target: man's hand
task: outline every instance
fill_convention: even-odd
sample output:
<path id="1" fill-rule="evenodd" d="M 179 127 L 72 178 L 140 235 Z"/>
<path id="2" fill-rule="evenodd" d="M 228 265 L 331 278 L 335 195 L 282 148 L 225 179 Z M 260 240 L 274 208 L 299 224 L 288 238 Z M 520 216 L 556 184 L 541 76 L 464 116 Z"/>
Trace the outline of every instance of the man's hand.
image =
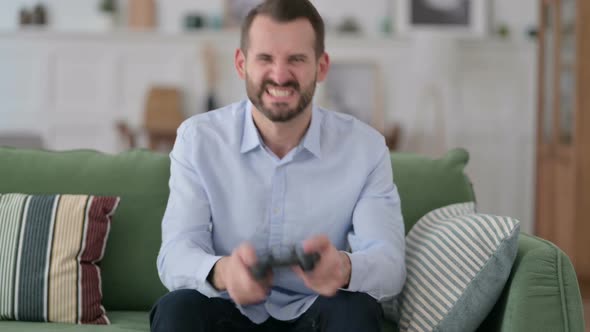
<path id="1" fill-rule="evenodd" d="M 261 281 L 256 281 L 251 274 L 249 267 L 256 264 L 257 258 L 254 248 L 248 244 L 242 244 L 232 252 L 231 256 L 222 257 L 214 266 L 213 277 L 213 286 L 219 290 L 227 290 L 230 296 L 235 303 L 242 305 L 256 304 L 264 301 L 268 296 L 272 282 L 272 271 L 267 278 Z"/>
<path id="2" fill-rule="evenodd" d="M 296 274 L 300 276 L 304 281 L 306 286 L 321 295 L 326 296 L 334 296 L 339 289 L 347 286 L 350 282 L 351 270 L 351 263 L 349 257 L 343 252 L 337 250 L 326 236 L 320 235 L 304 241 L 303 246 L 304 253 L 318 252 L 320 256 L 320 260 L 316 264 L 313 271 L 304 272 L 299 266 L 293 268 Z"/>

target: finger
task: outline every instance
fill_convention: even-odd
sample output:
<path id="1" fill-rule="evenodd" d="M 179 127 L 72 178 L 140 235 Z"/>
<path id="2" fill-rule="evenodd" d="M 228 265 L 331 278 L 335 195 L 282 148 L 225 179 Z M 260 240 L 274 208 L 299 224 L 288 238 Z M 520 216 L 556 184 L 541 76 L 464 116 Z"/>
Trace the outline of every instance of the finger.
<path id="1" fill-rule="evenodd" d="M 308 281 L 308 277 L 305 272 L 305 271 L 302 270 L 301 267 L 297 266 L 293 266 L 292 269 L 296 275 L 300 277 L 302 279 L 307 282 Z"/>
<path id="2" fill-rule="evenodd" d="M 292 269 L 296 275 L 300 277 L 303 281 L 306 287 L 307 287 L 310 289 L 315 290 L 314 284 L 312 281 L 312 280 L 305 271 L 303 271 L 300 267 L 296 266 L 294 267 L 292 267 Z"/>
<path id="3" fill-rule="evenodd" d="M 241 294 L 243 295 L 240 299 L 240 304 L 245 305 L 256 304 L 264 302 L 267 297 L 267 293 L 265 289 L 261 288 L 251 288 L 248 292 Z"/>
<path id="4" fill-rule="evenodd" d="M 255 297 L 255 298 L 262 301 L 267 298 L 270 294 L 271 290 L 270 284 L 266 284 L 266 278 L 264 281 L 258 282 L 254 282 L 254 284 L 251 289 L 251 295 L 252 293 Z"/>
<path id="5" fill-rule="evenodd" d="M 255 294 L 257 298 L 264 298 L 267 296 L 270 289 L 271 288 L 267 287 L 261 283 L 257 283 L 257 282 L 252 286 L 251 290 L 252 294 Z"/>
<path id="6" fill-rule="evenodd" d="M 309 253 L 316 252 L 320 253 L 326 251 L 332 245 L 331 242 L 327 236 L 323 235 L 319 235 L 311 238 L 303 242 L 303 249 L 305 253 Z"/>
<path id="7" fill-rule="evenodd" d="M 248 243 L 243 243 L 243 244 L 239 246 L 236 250 L 237 255 L 243 263 L 244 264 L 249 267 L 255 265 L 257 261 L 257 257 L 256 252 L 253 246 Z"/>
<path id="8" fill-rule="evenodd" d="M 272 270 L 270 270 L 263 280 L 260 281 L 260 284 L 265 288 L 267 292 L 271 289 L 270 288 L 272 285 L 273 278 L 273 274 Z"/>
<path id="9" fill-rule="evenodd" d="M 274 277 L 274 272 L 271 270 L 270 270 L 266 278 L 266 280 L 267 284 L 271 285 Z"/>

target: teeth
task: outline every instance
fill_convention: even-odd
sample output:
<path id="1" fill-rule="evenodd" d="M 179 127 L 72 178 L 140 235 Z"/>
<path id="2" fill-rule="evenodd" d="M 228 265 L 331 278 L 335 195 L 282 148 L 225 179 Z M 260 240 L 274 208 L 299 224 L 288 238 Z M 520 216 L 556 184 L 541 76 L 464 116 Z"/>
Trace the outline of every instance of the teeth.
<path id="1" fill-rule="evenodd" d="M 292 94 L 291 90 L 284 90 L 274 89 L 270 88 L 272 89 L 268 89 L 269 94 L 270 94 L 275 97 L 287 97 L 291 95 Z"/>

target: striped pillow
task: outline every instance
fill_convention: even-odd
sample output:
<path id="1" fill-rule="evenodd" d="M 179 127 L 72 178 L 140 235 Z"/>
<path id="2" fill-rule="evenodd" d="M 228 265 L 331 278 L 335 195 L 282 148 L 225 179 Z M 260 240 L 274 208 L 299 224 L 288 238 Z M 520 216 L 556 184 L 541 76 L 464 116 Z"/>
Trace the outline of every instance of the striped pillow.
<path id="1" fill-rule="evenodd" d="M 46 195 L 0 194 L 0 320 L 11 320 L 92 324 L 110 324 L 101 303 L 102 298 L 100 269 L 96 264 L 102 259 L 110 226 L 112 216 L 119 202 L 119 197 L 104 197 L 85 195 Z"/>
<path id="2" fill-rule="evenodd" d="M 509 274 L 517 252 L 519 228 L 519 221 L 512 218 L 495 216 L 475 213 L 474 203 L 464 203 L 447 206 L 430 212 L 421 218 L 406 237 L 407 247 L 406 257 L 407 271 L 407 280 L 398 302 L 400 331 L 474 331 L 486 317 L 499 297 Z"/>

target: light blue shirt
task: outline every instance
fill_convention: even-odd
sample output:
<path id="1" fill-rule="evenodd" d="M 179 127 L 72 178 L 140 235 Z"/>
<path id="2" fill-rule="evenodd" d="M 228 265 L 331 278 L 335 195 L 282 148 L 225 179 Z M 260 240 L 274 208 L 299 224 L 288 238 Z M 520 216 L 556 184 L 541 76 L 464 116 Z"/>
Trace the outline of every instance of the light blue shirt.
<path id="1" fill-rule="evenodd" d="M 252 119 L 252 104 L 247 100 L 224 108 L 191 117 L 179 127 L 171 158 L 170 196 L 162 225 L 162 244 L 158 258 L 158 271 L 163 284 L 170 290 L 195 289 L 207 296 L 229 298 L 227 292 L 218 292 L 205 280 L 216 261 L 247 240 L 262 254 L 287 255 L 290 247 L 318 234 L 326 234 L 337 249 L 348 252 L 352 265 L 351 279 L 347 291 L 364 292 L 379 300 L 392 297 L 401 292 L 406 275 L 404 229 L 398 192 L 393 180 L 390 156 L 382 135 L 369 126 L 350 116 L 313 107 L 311 123 L 299 145 L 280 159 L 266 147 Z M 272 292 L 264 303 L 237 308 L 255 323 L 261 323 L 271 316 L 279 320 L 293 320 L 310 308 L 318 295 L 307 287 L 289 268 L 274 269 Z"/>

